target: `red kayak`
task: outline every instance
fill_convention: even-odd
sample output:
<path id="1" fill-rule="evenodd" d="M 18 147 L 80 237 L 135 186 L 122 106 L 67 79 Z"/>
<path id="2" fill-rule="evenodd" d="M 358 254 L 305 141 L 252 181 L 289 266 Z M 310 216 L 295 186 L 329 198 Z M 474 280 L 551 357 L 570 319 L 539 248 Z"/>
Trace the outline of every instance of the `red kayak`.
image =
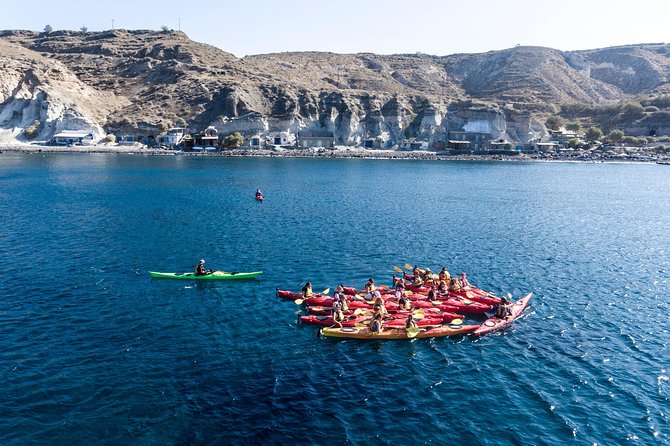
<path id="1" fill-rule="evenodd" d="M 496 305 L 500 302 L 500 298 L 491 295 L 483 291 L 473 287 L 467 287 L 466 289 L 459 292 L 449 292 L 449 296 L 458 298 L 467 299 L 477 302 L 492 306 Z"/>
<path id="2" fill-rule="evenodd" d="M 255 197 L 256 200 L 260 202 L 262 202 L 264 200 L 264 196 L 259 194 L 256 194 Z"/>
<path id="3" fill-rule="evenodd" d="M 329 315 L 305 315 L 298 317 L 302 323 L 327 326 L 335 325 L 333 317 Z M 341 322 L 342 326 L 347 327 L 354 327 L 357 323 L 361 323 L 365 321 L 370 319 L 370 316 L 355 315 L 351 316 L 345 316 L 345 320 Z"/>
<path id="4" fill-rule="evenodd" d="M 525 308 L 526 308 L 533 293 L 532 291 L 510 306 L 511 311 L 511 315 L 504 318 L 492 317 L 486 320 L 473 334 L 476 336 L 480 336 L 500 329 L 508 325 L 522 314 Z"/>
<path id="5" fill-rule="evenodd" d="M 441 325 L 443 321 L 442 318 L 438 317 L 427 316 L 421 319 L 414 319 L 415 323 L 419 326 L 432 326 Z M 395 318 L 388 320 L 385 319 L 383 322 L 383 327 L 388 327 L 399 328 L 405 327 L 406 322 L 407 318 L 402 316 L 401 318 Z"/>
<path id="6" fill-rule="evenodd" d="M 277 296 L 283 299 L 292 300 L 301 299 L 303 298 L 301 293 L 289 291 L 287 290 L 276 289 L 276 292 Z M 311 296 L 316 297 L 326 297 L 331 298 L 328 296 L 326 296 L 319 293 L 315 293 Z"/>
<path id="7" fill-rule="evenodd" d="M 326 326 L 336 325 L 332 316 L 320 315 L 304 315 L 299 317 L 302 323 Z M 341 323 L 343 327 L 352 327 L 359 323 L 364 323 L 370 320 L 372 316 L 356 315 L 346 317 Z M 406 322 L 407 317 L 404 315 L 397 317 L 393 317 L 393 315 L 389 315 L 389 318 L 383 321 L 383 326 L 394 327 L 404 327 Z M 441 317 L 425 317 L 421 319 L 414 319 L 418 326 L 439 325 L 444 321 Z"/>

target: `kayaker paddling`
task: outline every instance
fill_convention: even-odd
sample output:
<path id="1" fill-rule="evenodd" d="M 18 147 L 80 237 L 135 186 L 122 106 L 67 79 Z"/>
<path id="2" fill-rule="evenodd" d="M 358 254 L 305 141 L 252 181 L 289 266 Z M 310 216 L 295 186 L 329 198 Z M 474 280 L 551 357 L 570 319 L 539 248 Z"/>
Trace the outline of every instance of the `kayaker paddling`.
<path id="1" fill-rule="evenodd" d="M 305 285 L 301 290 L 302 298 L 305 299 L 312 297 L 313 293 L 312 286 L 311 282 L 307 281 Z"/>
<path id="2" fill-rule="evenodd" d="M 195 275 L 197 276 L 201 276 L 208 275 L 213 273 L 213 270 L 209 269 L 205 269 L 204 264 L 205 266 L 205 261 L 203 258 L 198 264 L 196 267 L 195 271 Z"/>

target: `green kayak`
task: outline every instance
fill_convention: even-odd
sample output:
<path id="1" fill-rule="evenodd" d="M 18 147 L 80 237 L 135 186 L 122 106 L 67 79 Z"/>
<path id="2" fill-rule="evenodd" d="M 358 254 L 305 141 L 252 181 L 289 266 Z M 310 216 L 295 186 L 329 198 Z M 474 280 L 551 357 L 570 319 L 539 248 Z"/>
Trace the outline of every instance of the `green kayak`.
<path id="1" fill-rule="evenodd" d="M 149 272 L 153 278 L 174 279 L 199 280 L 223 280 L 246 279 L 251 279 L 263 273 L 262 271 L 250 272 L 235 272 L 215 271 L 211 274 L 196 276 L 193 272 L 179 273 L 156 272 L 151 271 Z"/>

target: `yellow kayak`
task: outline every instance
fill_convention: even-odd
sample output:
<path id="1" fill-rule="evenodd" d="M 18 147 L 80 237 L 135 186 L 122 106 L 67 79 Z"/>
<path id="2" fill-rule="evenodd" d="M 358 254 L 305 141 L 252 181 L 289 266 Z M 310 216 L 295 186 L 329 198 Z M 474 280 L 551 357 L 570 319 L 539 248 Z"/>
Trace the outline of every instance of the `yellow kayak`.
<path id="1" fill-rule="evenodd" d="M 323 336 L 330 337 L 352 339 L 392 339 L 425 338 L 451 336 L 470 333 L 476 330 L 480 326 L 476 325 L 443 325 L 428 329 L 421 329 L 415 334 L 411 334 L 404 328 L 397 328 L 385 329 L 380 332 L 374 332 L 367 328 L 346 327 L 340 328 L 322 328 L 321 333 Z"/>

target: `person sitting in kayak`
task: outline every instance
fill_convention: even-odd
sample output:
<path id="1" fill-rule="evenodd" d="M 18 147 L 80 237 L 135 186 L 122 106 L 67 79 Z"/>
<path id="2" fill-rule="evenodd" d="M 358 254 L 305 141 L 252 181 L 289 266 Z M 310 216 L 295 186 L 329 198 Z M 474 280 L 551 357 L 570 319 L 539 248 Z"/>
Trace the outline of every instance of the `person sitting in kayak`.
<path id="1" fill-rule="evenodd" d="M 428 284 L 432 284 L 434 280 L 433 277 L 432 273 L 430 269 L 431 268 L 426 268 L 423 275 L 424 283 Z"/>
<path id="2" fill-rule="evenodd" d="M 364 289 L 366 293 L 373 293 L 376 289 L 376 287 L 375 282 L 373 278 L 369 278 L 368 282 L 365 285 Z"/>
<path id="3" fill-rule="evenodd" d="M 502 297 L 500 303 L 495 307 L 494 308 L 496 317 L 504 319 L 512 314 L 511 309 L 509 305 L 509 301 L 506 298 Z"/>
<path id="4" fill-rule="evenodd" d="M 263 196 L 263 195 L 260 189 L 257 189 L 255 194 L 256 198 L 262 198 Z"/>
<path id="5" fill-rule="evenodd" d="M 440 296 L 444 296 L 448 294 L 448 289 L 447 282 L 445 281 L 440 281 L 439 285 L 438 286 L 437 291 Z"/>
<path id="6" fill-rule="evenodd" d="M 405 325 L 405 328 L 408 329 L 412 328 L 413 329 L 417 329 L 418 327 L 417 323 L 416 322 L 413 318 L 413 315 L 410 313 L 407 318 Z"/>
<path id="7" fill-rule="evenodd" d="M 452 277 L 450 281 L 450 283 L 449 290 L 453 292 L 460 292 L 461 290 L 461 286 L 457 277 Z"/>
<path id="8" fill-rule="evenodd" d="M 412 309 L 412 304 L 410 299 L 403 293 L 401 293 L 399 298 L 398 296 L 398 304 L 400 308 L 400 309 L 408 311 Z"/>
<path id="9" fill-rule="evenodd" d="M 462 272 L 461 274 L 460 283 L 461 287 L 464 288 L 469 287 L 470 285 L 466 277 L 466 273 Z"/>
<path id="10" fill-rule="evenodd" d="M 344 314 L 341 302 L 339 298 L 335 298 L 337 299 L 333 302 L 332 313 L 332 317 L 335 324 L 340 328 L 342 328 L 342 321 L 344 321 Z"/>
<path id="11" fill-rule="evenodd" d="M 202 276 L 211 274 L 214 272 L 210 269 L 208 270 L 204 268 L 205 261 L 203 258 L 196 267 L 195 271 L 195 275 L 198 276 Z"/>
<path id="12" fill-rule="evenodd" d="M 401 296 L 404 295 L 405 287 L 403 281 L 400 281 L 395 284 L 395 296 L 398 300 Z"/>
<path id="13" fill-rule="evenodd" d="M 375 333 L 378 333 L 382 331 L 383 327 L 383 317 L 380 312 L 376 312 L 372 318 L 370 326 L 370 330 Z"/>
<path id="14" fill-rule="evenodd" d="M 388 311 L 385 306 L 383 299 L 380 297 L 378 297 L 375 302 L 374 307 L 375 311 L 379 311 L 382 315 L 384 317 L 388 316 Z"/>
<path id="15" fill-rule="evenodd" d="M 445 281 L 443 282 L 448 282 L 450 279 L 450 275 L 448 271 L 447 272 L 446 267 L 442 267 L 438 275 L 440 282 Z"/>
<path id="16" fill-rule="evenodd" d="M 419 287 L 423 285 L 424 283 L 424 282 L 420 275 L 418 274 L 414 276 L 414 277 L 412 285 L 415 287 Z"/>
<path id="17" fill-rule="evenodd" d="M 427 298 L 430 302 L 437 300 L 436 291 L 435 287 L 431 287 L 431 288 L 428 293 Z"/>
<path id="18" fill-rule="evenodd" d="M 312 297 L 313 293 L 312 286 L 311 282 L 306 282 L 305 286 L 301 289 L 302 298 L 305 299 Z"/>

